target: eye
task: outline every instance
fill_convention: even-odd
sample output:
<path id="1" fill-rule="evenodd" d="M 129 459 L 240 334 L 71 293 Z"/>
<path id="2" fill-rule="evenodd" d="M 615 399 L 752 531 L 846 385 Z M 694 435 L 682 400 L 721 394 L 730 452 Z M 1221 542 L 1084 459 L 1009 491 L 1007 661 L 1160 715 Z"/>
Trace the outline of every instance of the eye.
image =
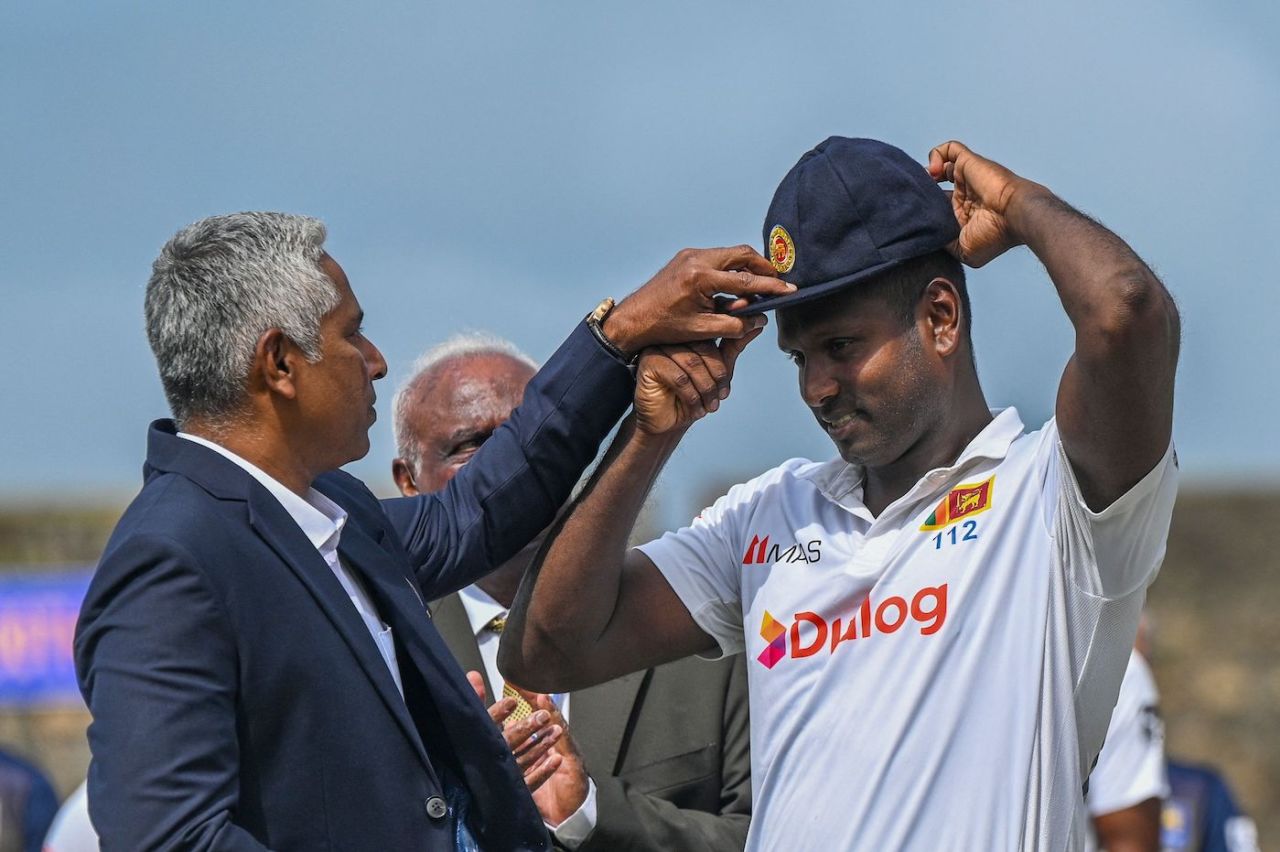
<path id="1" fill-rule="evenodd" d="M 854 338 L 836 338 L 826 342 L 826 347 L 829 353 L 834 356 L 847 355 L 852 351 L 858 341 Z"/>
<path id="2" fill-rule="evenodd" d="M 797 351 L 789 351 L 784 353 L 785 357 L 797 366 L 802 366 L 804 362 L 804 358 L 803 354 Z"/>
<path id="3" fill-rule="evenodd" d="M 483 433 L 470 436 L 456 443 L 450 450 L 448 454 L 449 458 L 466 460 L 476 453 L 483 444 L 490 437 L 491 433 Z"/>

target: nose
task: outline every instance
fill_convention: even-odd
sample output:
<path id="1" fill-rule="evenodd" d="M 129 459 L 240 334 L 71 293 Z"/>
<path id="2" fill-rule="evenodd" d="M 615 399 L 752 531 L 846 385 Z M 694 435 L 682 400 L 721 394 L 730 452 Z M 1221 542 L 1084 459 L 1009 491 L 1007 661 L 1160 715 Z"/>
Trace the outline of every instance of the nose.
<path id="1" fill-rule="evenodd" d="M 365 344 L 368 350 L 365 354 L 366 364 L 370 374 L 371 381 L 376 381 L 385 377 L 387 373 L 387 364 L 380 350 L 370 341 L 366 339 Z"/>
<path id="2" fill-rule="evenodd" d="M 819 409 L 829 400 L 836 396 L 839 389 L 837 383 L 829 372 L 813 360 L 808 360 L 801 368 L 799 372 L 800 391 L 803 399 L 808 406 L 814 409 Z"/>

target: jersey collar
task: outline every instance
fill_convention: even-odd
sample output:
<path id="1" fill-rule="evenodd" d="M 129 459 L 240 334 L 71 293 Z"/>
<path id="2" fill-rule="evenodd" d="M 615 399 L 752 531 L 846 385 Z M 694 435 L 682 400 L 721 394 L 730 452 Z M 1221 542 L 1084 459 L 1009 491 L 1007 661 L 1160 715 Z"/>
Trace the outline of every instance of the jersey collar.
<path id="1" fill-rule="evenodd" d="M 978 460 L 1001 460 L 1006 456 L 1012 443 L 1024 433 L 1024 425 L 1015 407 L 991 410 L 993 418 L 972 440 L 950 466 L 934 469 L 926 473 L 907 494 L 886 509 L 885 514 L 906 500 L 915 501 L 923 489 L 932 492 L 942 485 L 951 481 Z M 818 466 L 801 476 L 810 480 L 827 499 L 868 520 L 873 520 L 865 508 L 862 499 L 865 470 L 862 466 L 849 463 L 838 457 Z"/>

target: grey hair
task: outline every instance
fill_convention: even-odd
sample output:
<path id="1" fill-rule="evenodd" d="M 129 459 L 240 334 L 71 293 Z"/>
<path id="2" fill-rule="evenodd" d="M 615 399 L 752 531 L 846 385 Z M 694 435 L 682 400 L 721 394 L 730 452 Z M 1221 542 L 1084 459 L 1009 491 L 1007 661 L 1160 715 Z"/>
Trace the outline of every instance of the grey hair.
<path id="1" fill-rule="evenodd" d="M 320 320 L 341 301 L 335 284 L 320 266 L 326 234 L 325 224 L 311 217 L 269 212 L 245 212 L 205 218 L 181 230 L 166 243 L 154 263 L 145 298 L 146 331 L 171 411 L 180 428 L 196 416 L 216 425 L 232 418 L 244 403 L 247 380 L 258 339 L 266 330 L 279 327 L 312 363 L 320 360 Z"/>
<path id="2" fill-rule="evenodd" d="M 472 331 L 456 334 L 429 348 L 416 359 L 407 378 L 400 384 L 393 398 L 393 430 L 398 456 L 406 460 L 416 472 L 420 463 L 420 448 L 412 437 L 409 399 L 414 388 L 425 376 L 444 363 L 463 357 L 481 355 L 504 355 L 526 365 L 536 371 L 540 365 L 510 341 L 489 333 Z"/>

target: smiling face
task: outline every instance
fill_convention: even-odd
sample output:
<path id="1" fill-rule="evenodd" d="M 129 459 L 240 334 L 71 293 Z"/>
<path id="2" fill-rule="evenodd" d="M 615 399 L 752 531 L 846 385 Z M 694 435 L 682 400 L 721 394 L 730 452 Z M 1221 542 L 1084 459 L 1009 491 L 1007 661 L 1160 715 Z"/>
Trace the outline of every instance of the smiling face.
<path id="1" fill-rule="evenodd" d="M 364 456 L 369 450 L 368 431 L 376 419 L 374 382 L 386 375 L 386 363 L 377 347 L 363 335 L 363 312 L 341 267 L 327 254 L 322 257 L 321 267 L 333 281 L 340 297 L 339 304 L 320 321 L 321 357 L 316 363 L 300 362 L 297 377 L 297 399 L 291 438 L 310 447 L 309 457 L 316 472 L 334 469 Z"/>
<path id="2" fill-rule="evenodd" d="M 871 286 L 863 286 L 777 312 L 778 346 L 797 364 L 801 396 L 846 461 L 872 468 L 890 465 L 902 458 L 942 421 L 948 404 L 947 383 L 943 361 L 930 349 L 933 339 L 928 314 L 923 310 L 914 322 L 905 322 L 901 312 Z"/>

